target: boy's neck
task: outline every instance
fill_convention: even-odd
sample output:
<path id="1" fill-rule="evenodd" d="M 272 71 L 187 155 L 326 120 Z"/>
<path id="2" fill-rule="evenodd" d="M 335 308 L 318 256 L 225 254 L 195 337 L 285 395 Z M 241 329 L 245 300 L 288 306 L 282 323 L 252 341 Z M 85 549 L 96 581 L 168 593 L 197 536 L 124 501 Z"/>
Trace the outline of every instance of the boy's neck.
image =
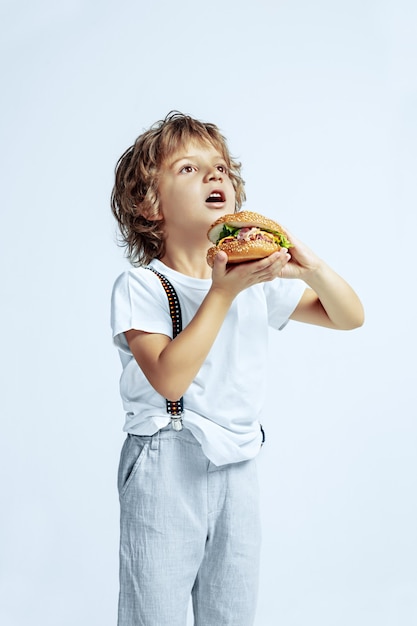
<path id="1" fill-rule="evenodd" d="M 167 246 L 164 256 L 159 260 L 170 268 L 185 275 L 201 279 L 210 279 L 212 276 L 212 271 L 208 264 L 207 265 L 206 256 L 207 250 L 172 250 Z"/>

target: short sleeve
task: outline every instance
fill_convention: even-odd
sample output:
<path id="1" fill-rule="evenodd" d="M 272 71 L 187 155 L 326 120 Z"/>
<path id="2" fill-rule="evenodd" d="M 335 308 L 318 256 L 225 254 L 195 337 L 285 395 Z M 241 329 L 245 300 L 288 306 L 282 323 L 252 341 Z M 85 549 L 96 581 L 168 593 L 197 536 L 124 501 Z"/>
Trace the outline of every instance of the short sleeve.
<path id="1" fill-rule="evenodd" d="M 264 290 L 267 302 L 268 316 L 268 321 L 270 326 L 278 330 L 282 330 L 288 322 L 291 315 L 297 306 L 306 288 L 305 284 L 302 280 L 277 278 L 264 284 Z"/>
<path id="2" fill-rule="evenodd" d="M 166 294 L 157 276 L 144 268 L 138 268 L 134 270 L 129 270 L 120 275 L 115 282 L 112 292 L 111 301 L 111 324 L 113 340 L 118 349 L 124 352 L 130 353 L 124 333 L 132 328 L 146 332 L 164 334 L 172 338 L 172 323 Z"/>

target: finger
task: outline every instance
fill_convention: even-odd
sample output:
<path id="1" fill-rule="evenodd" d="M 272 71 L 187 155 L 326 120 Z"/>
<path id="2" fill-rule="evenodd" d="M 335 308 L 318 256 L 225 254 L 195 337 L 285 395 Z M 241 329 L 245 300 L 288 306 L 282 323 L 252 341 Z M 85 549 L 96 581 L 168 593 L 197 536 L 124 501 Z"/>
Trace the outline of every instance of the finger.
<path id="1" fill-rule="evenodd" d="M 301 243 L 299 239 L 290 231 L 286 229 L 284 233 L 287 237 L 294 247 L 296 247 Z"/>
<path id="2" fill-rule="evenodd" d="M 255 272 L 262 272 L 269 269 L 274 266 L 274 270 L 279 264 L 282 268 L 291 258 L 291 256 L 286 248 L 281 248 L 280 250 L 273 253 L 260 261 L 256 262 Z"/>
<path id="3" fill-rule="evenodd" d="M 228 258 L 227 254 L 223 251 L 219 250 L 216 254 L 214 258 L 213 269 L 213 273 L 215 274 L 220 273 L 224 273 L 227 265 Z"/>
<path id="4" fill-rule="evenodd" d="M 216 255 L 214 261 L 215 264 L 227 265 L 228 257 L 225 251 L 219 250 Z"/>

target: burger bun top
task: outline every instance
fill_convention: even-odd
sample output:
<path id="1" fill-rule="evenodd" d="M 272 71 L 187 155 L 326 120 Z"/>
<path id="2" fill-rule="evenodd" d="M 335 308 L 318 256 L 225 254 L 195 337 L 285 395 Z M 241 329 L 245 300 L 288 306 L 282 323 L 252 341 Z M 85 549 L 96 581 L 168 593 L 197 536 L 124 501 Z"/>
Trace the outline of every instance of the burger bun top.
<path id="1" fill-rule="evenodd" d="M 232 214 L 228 214 L 221 217 L 212 224 L 207 234 L 208 238 L 215 245 L 224 226 L 226 224 L 234 228 L 253 227 L 257 227 L 264 230 L 273 231 L 279 233 L 283 233 L 282 227 L 276 222 L 258 213 L 247 211 L 243 211 Z"/>

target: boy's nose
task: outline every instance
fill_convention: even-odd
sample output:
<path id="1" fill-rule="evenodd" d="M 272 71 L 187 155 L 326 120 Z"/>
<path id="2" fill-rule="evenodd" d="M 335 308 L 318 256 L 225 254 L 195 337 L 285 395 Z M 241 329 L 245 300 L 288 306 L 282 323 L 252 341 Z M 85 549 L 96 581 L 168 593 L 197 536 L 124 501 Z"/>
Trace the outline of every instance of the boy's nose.
<path id="1" fill-rule="evenodd" d="M 222 180 L 222 172 L 220 172 L 217 168 L 214 168 L 210 169 L 207 175 L 208 180 Z"/>

